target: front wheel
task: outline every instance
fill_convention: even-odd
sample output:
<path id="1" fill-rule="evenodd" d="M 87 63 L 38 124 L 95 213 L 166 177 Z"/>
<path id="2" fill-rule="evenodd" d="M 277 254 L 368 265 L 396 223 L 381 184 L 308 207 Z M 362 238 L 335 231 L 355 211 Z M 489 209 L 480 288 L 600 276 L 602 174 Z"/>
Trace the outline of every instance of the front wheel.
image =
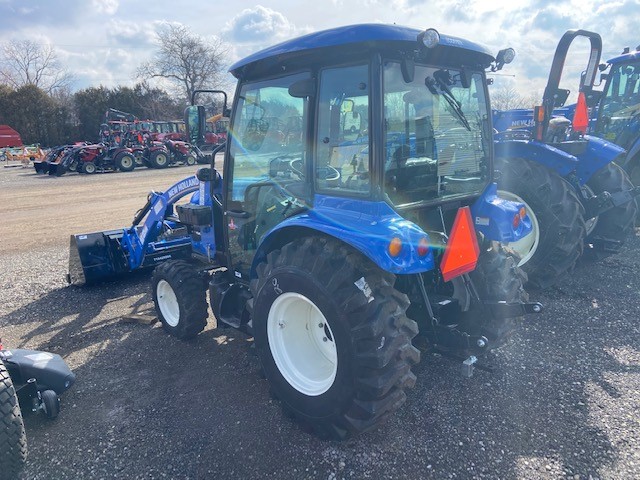
<path id="1" fill-rule="evenodd" d="M 251 307 L 255 342 L 265 374 L 275 395 L 282 403 L 283 408 L 307 428 L 323 438 L 344 439 L 374 427 L 387 418 L 405 402 L 405 389 L 413 386 L 416 381 L 410 367 L 419 361 L 419 352 L 410 344 L 417 331 L 417 324 L 404 315 L 409 303 L 407 297 L 393 288 L 394 277 L 378 269 L 358 253 L 335 241 L 317 238 L 304 238 L 286 244 L 282 249 L 271 252 L 257 270 L 258 278 L 250 282 L 254 301 Z"/>
<path id="2" fill-rule="evenodd" d="M 124 172 L 129 172 L 134 170 L 136 166 L 136 160 L 133 154 L 125 152 L 122 152 L 117 155 L 115 159 L 115 164 L 117 169 Z"/>
<path id="3" fill-rule="evenodd" d="M 194 337 L 204 329 L 207 323 L 208 311 L 206 300 L 206 282 L 190 264 L 181 260 L 169 260 L 156 267 L 152 275 L 153 299 L 158 316 L 166 332 L 180 339 L 189 339 Z"/>
<path id="4" fill-rule="evenodd" d="M 594 227 L 586 239 L 586 244 L 593 244 L 595 252 L 600 256 L 613 253 L 621 246 L 628 236 L 633 232 L 634 224 L 638 209 L 635 199 L 610 209 L 598 216 Z M 615 163 L 610 163 L 592 175 L 587 184 L 590 190 L 596 195 L 600 194 L 606 191 L 610 193 L 633 190 L 634 186 L 625 171 Z M 606 240 L 612 240 L 614 247 L 610 248 L 599 248 L 599 239 Z"/>
<path id="5" fill-rule="evenodd" d="M 0 359 L 0 479 L 11 479 L 16 478 L 18 473 L 25 463 L 27 455 L 27 444 L 25 431 L 22 416 L 13 384 L 12 380 L 4 363 Z"/>
<path id="6" fill-rule="evenodd" d="M 169 157 L 167 152 L 161 151 L 153 151 L 150 156 L 150 163 L 153 168 L 159 168 L 157 169 L 166 168 L 169 164 Z"/>
<path id="7" fill-rule="evenodd" d="M 94 162 L 85 162 L 82 166 L 82 173 L 90 174 L 94 174 L 97 170 L 97 168 Z"/>
<path id="8" fill-rule="evenodd" d="M 586 228 L 583 216 L 584 210 L 577 196 L 570 185 L 556 173 L 539 164 L 518 158 L 496 160 L 496 167 L 502 174 L 498 182 L 498 195 L 503 198 L 524 203 L 532 222 L 532 232 L 521 240 L 507 245 L 521 258 L 519 265 L 526 272 L 530 283 L 540 288 L 545 288 L 553 284 L 574 267 L 578 258 L 582 254 Z"/>
<path id="9" fill-rule="evenodd" d="M 496 304 L 501 302 L 512 303 L 525 303 L 529 301 L 529 296 L 523 287 L 527 280 L 527 275 L 524 270 L 518 267 L 519 257 L 511 251 L 494 242 L 492 247 L 481 252 L 476 268 L 469 275 L 480 298 L 485 302 Z M 490 314 L 491 309 L 485 309 L 484 314 L 480 313 L 469 311 L 471 324 L 466 331 L 470 333 L 480 334 L 486 336 L 493 346 L 501 346 L 523 317 L 496 318 Z"/>

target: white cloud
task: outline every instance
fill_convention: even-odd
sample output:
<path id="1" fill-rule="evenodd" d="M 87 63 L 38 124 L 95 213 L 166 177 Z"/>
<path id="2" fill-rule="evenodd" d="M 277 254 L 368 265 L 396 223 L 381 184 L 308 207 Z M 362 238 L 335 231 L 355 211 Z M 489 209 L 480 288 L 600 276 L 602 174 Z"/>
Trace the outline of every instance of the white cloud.
<path id="1" fill-rule="evenodd" d="M 281 13 L 259 5 L 254 8 L 244 10 L 229 22 L 224 32 L 230 35 L 232 41 L 243 43 L 259 43 L 267 40 L 278 41 L 278 39 L 288 38 L 295 34 L 296 30 L 295 26 Z"/>
<path id="2" fill-rule="evenodd" d="M 114 15 L 117 13 L 119 6 L 119 0 L 92 0 L 92 5 L 97 11 L 99 13 L 110 15 Z"/>

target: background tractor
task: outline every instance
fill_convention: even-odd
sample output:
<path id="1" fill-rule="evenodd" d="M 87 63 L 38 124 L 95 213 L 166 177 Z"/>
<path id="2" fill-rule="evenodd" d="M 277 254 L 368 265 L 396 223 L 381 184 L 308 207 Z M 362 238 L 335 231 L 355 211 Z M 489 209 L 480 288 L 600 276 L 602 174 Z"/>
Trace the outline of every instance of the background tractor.
<path id="1" fill-rule="evenodd" d="M 595 257 L 617 252 L 633 229 L 637 208 L 635 197 L 640 191 L 636 190 L 623 169 L 616 163 L 624 158 L 624 150 L 611 142 L 587 135 L 588 120 L 587 97 L 591 96 L 602 48 L 601 38 L 598 34 L 583 30 L 570 30 L 564 34 L 557 47 L 541 105 L 533 111 L 519 110 L 507 112 L 494 112 L 494 121 L 500 132 L 495 136 L 496 166 L 502 172 L 499 181 L 499 195 L 504 198 L 525 203 L 531 216 L 534 230 L 532 236 L 510 245 L 521 255 L 520 265 L 528 273 L 529 281 L 540 287 L 550 286 L 574 266 L 586 246 Z M 576 37 L 588 38 L 591 46 L 588 64 L 580 82 L 578 100 L 572 122 L 564 117 L 554 115 L 554 109 L 563 107 L 569 95 L 569 90 L 558 88 L 569 47 Z"/>
<path id="2" fill-rule="evenodd" d="M 495 58 L 485 47 L 459 38 L 392 25 L 371 24 L 342 27 L 301 37 L 251 55 L 230 67 L 239 84 L 229 116 L 224 91 L 224 112 L 231 122 L 228 141 L 212 153 L 210 166 L 161 193 L 152 192 L 130 228 L 71 236 L 69 282 L 77 284 L 89 283 L 155 265 L 152 281 L 153 297 L 164 330 L 181 339 L 192 338 L 205 328 L 208 316 L 207 295 L 219 328 L 231 326 L 252 335 L 265 377 L 285 410 L 308 429 L 325 438 L 343 439 L 375 427 L 401 406 L 416 378 L 411 369 L 421 358 L 416 344 L 458 359 L 467 376 L 490 349 L 500 346 L 523 315 L 541 311 L 541 304 L 528 302 L 518 261 L 501 243 L 519 241 L 532 230 L 524 204 L 499 199 L 493 179 L 493 141 L 485 69 L 500 69 L 509 56 L 504 50 Z M 204 106 L 193 105 L 185 111 L 189 142 L 200 145 L 206 132 Z M 214 170 L 215 152 L 224 150 L 224 176 Z M 288 134 L 281 134 L 289 119 L 295 117 Z"/>

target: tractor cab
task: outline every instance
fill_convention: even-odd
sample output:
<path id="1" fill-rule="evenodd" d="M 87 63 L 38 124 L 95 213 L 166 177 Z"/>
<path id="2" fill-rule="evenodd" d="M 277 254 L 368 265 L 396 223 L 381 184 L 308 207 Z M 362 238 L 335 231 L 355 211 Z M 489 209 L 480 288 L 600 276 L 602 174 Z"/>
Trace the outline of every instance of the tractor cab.
<path id="1" fill-rule="evenodd" d="M 311 35 L 256 53 L 230 68 L 239 81 L 231 114 L 230 134 L 225 156 L 223 205 L 228 261 L 237 279 L 249 279 L 265 244 L 284 242 L 309 228 L 342 238 L 347 244 L 365 246 L 368 257 L 393 272 L 416 271 L 433 263 L 432 253 L 420 256 L 398 229 L 418 238 L 428 230 L 450 230 L 459 206 L 470 205 L 487 193 L 492 180 L 492 135 L 485 69 L 497 66 L 493 55 L 482 46 L 430 30 L 426 32 L 393 26 L 359 25 Z M 185 120 L 194 143 L 205 132 L 203 107 L 188 107 Z M 400 255 L 389 256 L 388 243 L 398 235 L 407 244 Z M 518 239 L 527 232 L 525 223 L 518 220 L 506 235 Z M 496 216 L 480 218 L 477 228 L 497 231 Z M 520 209 L 512 205 L 513 211 L 501 211 L 503 224 L 512 225 Z M 385 224 L 372 239 L 373 229 L 365 225 L 381 215 Z M 289 228 L 275 228 L 284 222 Z"/>
<path id="2" fill-rule="evenodd" d="M 616 144 L 627 150 L 625 158 L 621 160 L 621 164 L 629 174 L 635 186 L 640 184 L 640 45 L 632 52 L 627 48 L 618 56 L 601 65 L 602 68 L 610 67 L 608 73 L 603 75 L 606 79 L 606 83 L 597 107 L 597 117 L 592 129 L 593 134 Z"/>

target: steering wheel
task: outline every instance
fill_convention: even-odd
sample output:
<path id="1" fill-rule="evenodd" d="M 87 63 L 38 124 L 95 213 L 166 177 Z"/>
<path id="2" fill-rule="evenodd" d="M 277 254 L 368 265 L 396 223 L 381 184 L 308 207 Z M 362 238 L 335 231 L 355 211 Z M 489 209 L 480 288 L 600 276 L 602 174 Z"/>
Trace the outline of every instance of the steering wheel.
<path id="1" fill-rule="evenodd" d="M 338 186 L 338 183 L 341 177 L 340 171 L 334 167 L 329 165 L 316 168 L 316 179 L 322 180 L 328 183 L 326 186 L 333 187 Z M 300 179 L 304 179 L 305 175 L 303 171 L 304 163 L 301 159 L 296 159 L 289 162 L 290 168 Z"/>

